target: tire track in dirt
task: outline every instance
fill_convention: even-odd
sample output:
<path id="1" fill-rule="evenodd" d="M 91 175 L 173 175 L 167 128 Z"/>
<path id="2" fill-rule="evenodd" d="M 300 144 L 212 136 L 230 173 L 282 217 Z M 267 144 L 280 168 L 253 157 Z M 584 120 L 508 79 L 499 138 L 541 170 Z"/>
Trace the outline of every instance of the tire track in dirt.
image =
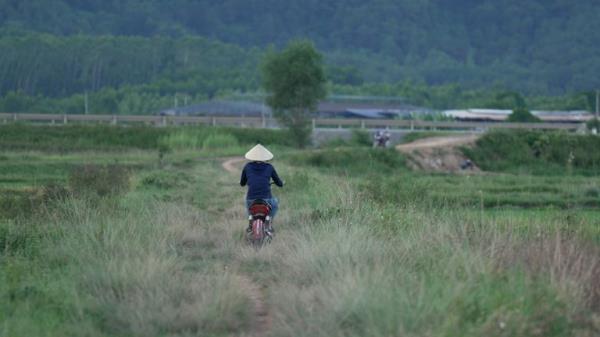
<path id="1" fill-rule="evenodd" d="M 230 157 L 232 158 L 227 158 L 222 162 L 222 166 L 224 170 L 230 173 L 236 173 L 240 171 L 240 169 L 237 164 L 243 163 L 246 159 L 242 157 Z"/>
<path id="2" fill-rule="evenodd" d="M 435 137 L 420 139 L 410 143 L 396 146 L 397 150 L 407 155 L 409 160 L 409 164 L 413 169 L 438 172 L 479 172 L 479 169 L 474 165 L 468 171 L 462 170 L 461 166 L 465 163 L 467 159 L 458 148 L 461 146 L 467 146 L 472 144 L 481 136 L 476 134 L 469 134 L 467 135 L 462 135 L 439 137 Z"/>
<path id="3" fill-rule="evenodd" d="M 251 279 L 251 277 L 243 273 L 237 273 L 239 277 L 244 285 L 244 289 L 252 303 L 253 311 L 253 315 L 251 324 L 252 328 L 251 336 L 266 336 L 271 327 L 272 317 L 268 306 L 265 300 L 264 292 L 259 285 Z M 233 157 L 231 158 L 226 158 L 222 163 L 222 168 L 229 173 L 234 174 L 238 173 L 242 170 L 240 166 L 246 159 L 242 157 Z"/>

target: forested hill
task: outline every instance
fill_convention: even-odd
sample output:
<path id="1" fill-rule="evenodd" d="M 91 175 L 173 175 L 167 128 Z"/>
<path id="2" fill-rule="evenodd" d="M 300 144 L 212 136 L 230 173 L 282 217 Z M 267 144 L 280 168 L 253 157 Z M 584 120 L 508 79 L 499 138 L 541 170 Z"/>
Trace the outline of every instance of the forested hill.
<path id="1" fill-rule="evenodd" d="M 6 30 L 30 30 L 58 35 L 117 35 L 153 37 L 158 36 L 177 38 L 190 35 L 196 35 L 244 47 L 263 47 L 272 43 L 280 46 L 295 37 L 307 37 L 315 41 L 318 47 L 325 52 L 330 65 L 335 64 L 338 70 L 333 79 L 342 83 L 397 81 L 408 79 L 422 80 L 429 84 L 460 83 L 468 87 L 502 86 L 534 93 L 557 93 L 587 90 L 600 86 L 600 14 L 600 0 L 430 0 L 426 1 L 404 0 L 101 0 L 0 0 L 0 24 Z"/>

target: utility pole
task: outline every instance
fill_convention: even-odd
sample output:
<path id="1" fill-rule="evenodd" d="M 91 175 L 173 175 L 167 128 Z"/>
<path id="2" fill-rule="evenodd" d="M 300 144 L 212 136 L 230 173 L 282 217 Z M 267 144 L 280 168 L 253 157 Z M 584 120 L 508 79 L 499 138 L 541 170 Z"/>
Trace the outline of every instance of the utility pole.
<path id="1" fill-rule="evenodd" d="M 596 119 L 598 119 L 598 115 L 600 114 L 599 110 L 600 108 L 600 90 L 596 90 Z"/>
<path id="2" fill-rule="evenodd" d="M 89 111 L 88 106 L 89 108 L 88 103 L 88 95 L 87 90 L 84 95 L 84 99 L 85 113 L 87 115 Z"/>

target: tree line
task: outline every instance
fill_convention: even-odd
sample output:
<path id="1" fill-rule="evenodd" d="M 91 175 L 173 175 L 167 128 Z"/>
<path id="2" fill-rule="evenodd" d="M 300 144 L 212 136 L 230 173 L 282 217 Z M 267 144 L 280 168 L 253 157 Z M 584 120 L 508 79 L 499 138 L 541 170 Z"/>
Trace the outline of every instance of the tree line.
<path id="1" fill-rule="evenodd" d="M 345 85 L 378 82 L 396 83 L 409 79 L 435 86 L 457 82 L 469 88 L 502 86 L 532 94 L 561 94 L 600 87 L 600 78 L 592 74 L 600 73 L 600 61 L 594 56 L 600 54 L 600 20 L 600 4 L 595 0 L 433 0 L 429 1 L 395 0 L 358 1 L 354 0 L 233 0 L 221 1 L 199 0 L 124 0 L 120 1 L 90 0 L 21 1 L 0 0 L 0 26 L 12 30 L 27 30 L 82 39 L 107 36 L 148 37 L 160 45 L 165 36 L 180 39 L 187 36 L 199 36 L 246 48 L 239 51 L 242 55 L 253 48 L 261 49 L 270 44 L 283 47 L 291 38 L 310 38 L 324 54 L 325 64 L 332 64 L 333 79 Z M 137 59 L 134 65 L 148 67 L 152 71 L 139 71 L 131 81 L 152 78 L 163 69 L 171 67 L 169 52 L 138 46 L 139 40 L 131 39 L 131 50 L 145 50 L 143 54 L 130 55 L 126 48 L 109 53 L 120 64 L 128 64 L 123 59 Z M 93 87 L 119 83 L 118 73 L 109 81 L 107 64 L 96 60 L 81 70 Z M 20 83 L 23 87 L 34 87 L 37 83 L 26 76 Z M 29 65 L 39 65 L 41 61 L 33 59 L 19 69 L 27 71 Z"/>
<path id="2" fill-rule="evenodd" d="M 168 38 L 156 37 L 92 36 L 78 35 L 63 37 L 39 33 L 23 33 L 13 34 L 4 30 L 0 36 L 0 92 L 5 93 L 9 91 L 21 92 L 30 95 L 38 95 L 54 97 L 63 97 L 87 91 L 94 92 L 108 87 L 117 88 L 128 85 L 146 84 L 145 91 L 160 94 L 179 92 L 200 93 L 211 96 L 219 90 L 230 88 L 244 90 L 256 88 L 258 83 L 256 65 L 262 52 L 256 49 L 245 49 L 197 37 Z"/>

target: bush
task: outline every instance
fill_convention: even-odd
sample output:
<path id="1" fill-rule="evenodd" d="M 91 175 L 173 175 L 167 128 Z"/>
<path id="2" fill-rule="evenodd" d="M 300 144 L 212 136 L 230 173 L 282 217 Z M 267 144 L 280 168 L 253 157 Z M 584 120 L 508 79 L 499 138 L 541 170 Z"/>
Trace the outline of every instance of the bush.
<path id="1" fill-rule="evenodd" d="M 384 150 L 376 150 L 368 148 L 352 148 L 348 149 L 331 149 L 315 152 L 298 153 L 287 157 L 291 163 L 338 170 L 349 173 L 358 174 L 368 174 L 374 172 L 392 172 L 406 168 L 404 158 L 398 151 L 392 149 Z"/>
<path id="2" fill-rule="evenodd" d="M 19 191 L 3 191 L 0 195 L 0 219 L 13 219 L 22 217 L 31 214 L 36 208 L 33 204 L 33 193 L 29 192 Z"/>
<path id="3" fill-rule="evenodd" d="M 466 155 L 474 161 L 482 169 L 492 171 L 502 171 L 517 172 L 524 169 L 537 174 L 564 174 L 568 168 L 573 169 L 574 173 L 587 174 L 597 174 L 600 164 L 600 137 L 571 134 L 565 132 L 553 131 L 502 130 L 487 133 L 477 141 L 475 147 L 462 149 Z"/>
<path id="4" fill-rule="evenodd" d="M 351 143 L 352 145 L 361 146 L 372 146 L 372 142 L 371 135 L 366 131 L 358 129 L 353 129 L 352 132 L 351 139 Z"/>
<path id="5" fill-rule="evenodd" d="M 130 172 L 126 167 L 118 165 L 85 165 L 72 171 L 69 177 L 69 185 L 72 191 L 76 195 L 96 196 L 103 197 L 124 194 L 130 189 Z"/>
<path id="6" fill-rule="evenodd" d="M 213 133 L 206 138 L 203 143 L 203 150 L 213 150 L 218 149 L 229 148 L 238 146 L 237 139 L 233 136 L 229 134 L 223 133 Z"/>
<path id="7" fill-rule="evenodd" d="M 21 124 L 0 125 L 0 150 L 25 150 L 30 149 L 46 151 L 58 151 L 105 150 L 120 150 L 133 148 L 138 149 L 152 149 L 157 147 L 159 138 L 163 135 L 168 133 L 169 129 L 144 126 L 134 126 L 124 127 L 104 125 L 77 125 L 55 126 L 51 127 Z"/>
<path id="8" fill-rule="evenodd" d="M 239 144 L 246 145 L 254 145 L 258 143 L 265 144 L 275 144 L 281 146 L 294 146 L 294 143 L 287 130 L 279 129 L 263 129 L 241 128 L 221 128 L 220 130 L 234 136 L 237 140 Z"/>
<path id="9" fill-rule="evenodd" d="M 189 177 L 186 173 L 161 170 L 162 171 L 157 171 L 151 172 L 144 176 L 141 181 L 141 185 L 156 187 L 162 189 L 167 189 L 179 187 L 183 186 L 190 181 Z"/>
<path id="10" fill-rule="evenodd" d="M 539 122 L 541 121 L 538 117 L 533 115 L 528 109 L 524 108 L 515 108 L 512 113 L 508 116 L 508 122 L 529 123 Z"/>
<path id="11" fill-rule="evenodd" d="M 596 129 L 596 132 L 600 132 L 600 120 L 596 118 L 594 118 L 586 123 L 587 128 L 590 130 Z"/>
<path id="12" fill-rule="evenodd" d="M 62 185 L 54 183 L 49 184 L 44 186 L 40 191 L 38 197 L 42 203 L 47 204 L 58 201 L 65 201 L 69 196 L 70 198 L 71 193 L 68 188 Z"/>
<path id="13" fill-rule="evenodd" d="M 159 148 L 178 149 L 198 149 L 202 148 L 203 142 L 206 136 L 204 130 L 183 129 L 176 131 L 172 132 L 160 138 L 159 143 Z"/>
<path id="14" fill-rule="evenodd" d="M 341 137 L 334 138 L 324 143 L 322 147 L 327 147 L 331 148 L 334 147 L 355 146 L 353 147 L 360 146 L 365 146 L 372 147 L 372 139 L 370 133 L 364 130 L 358 129 L 353 129 L 349 139 L 345 139 Z"/>
<path id="15" fill-rule="evenodd" d="M 42 210 L 57 201 L 63 201 L 71 195 L 70 191 L 64 186 L 52 183 L 35 190 L 17 191 L 0 191 L 0 219 L 17 219 L 28 218 Z"/>
<path id="16" fill-rule="evenodd" d="M 285 146 L 292 146 L 294 142 L 290 139 L 288 131 L 282 130 L 257 129 L 226 127 L 198 126 L 194 127 L 175 127 L 159 128 L 151 126 L 131 126 L 93 125 L 70 125 L 44 126 L 25 124 L 11 124 L 9 125 L 0 125 L 0 150 L 29 150 L 66 152 L 70 151 L 97 150 L 157 149 L 163 155 L 174 149 L 202 149 L 206 139 L 212 135 L 227 135 L 236 140 L 238 144 L 247 145 L 253 145 L 257 143 Z M 5 158 L 0 155 L 0 161 Z"/>

